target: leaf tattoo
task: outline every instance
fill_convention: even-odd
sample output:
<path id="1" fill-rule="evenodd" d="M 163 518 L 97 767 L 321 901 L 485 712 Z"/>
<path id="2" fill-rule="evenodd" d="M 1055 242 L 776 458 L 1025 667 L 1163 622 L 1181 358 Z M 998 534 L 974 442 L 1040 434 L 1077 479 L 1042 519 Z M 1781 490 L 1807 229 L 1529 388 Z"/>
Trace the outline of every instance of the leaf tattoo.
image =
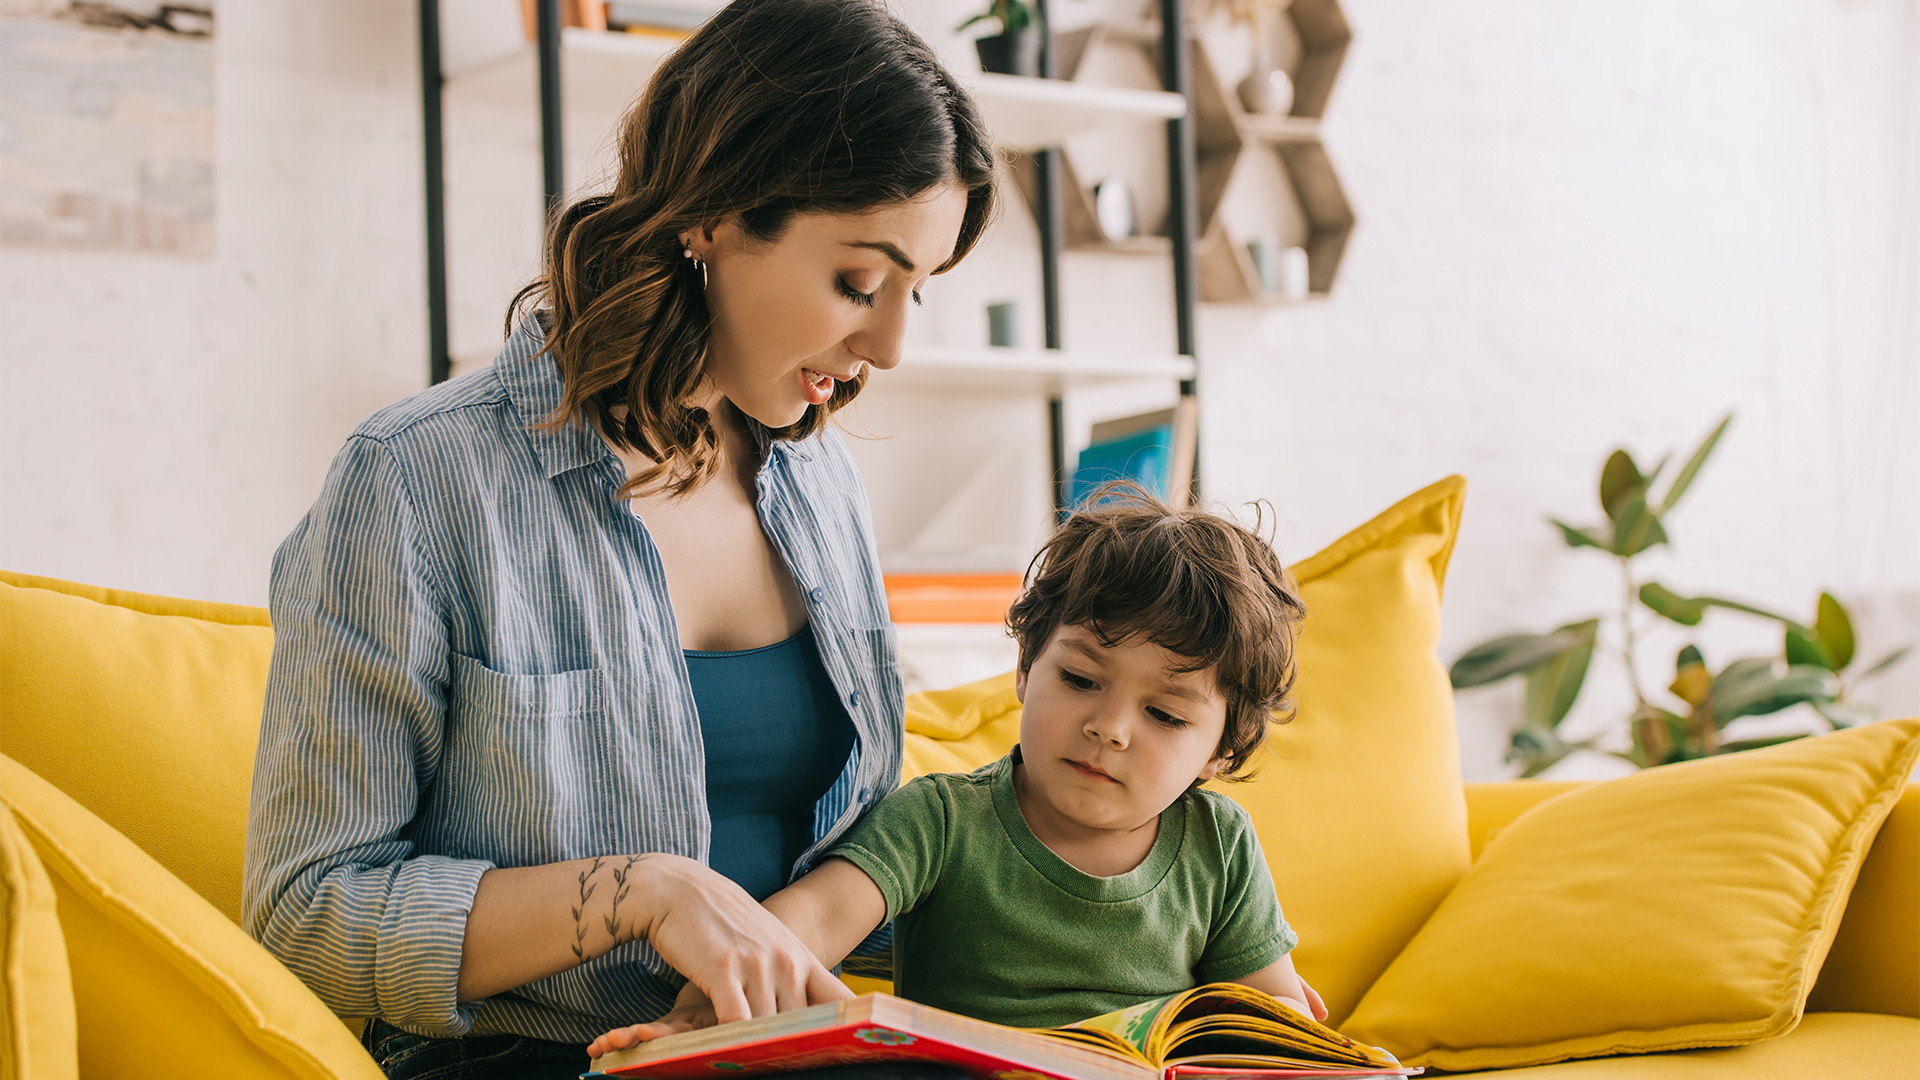
<path id="1" fill-rule="evenodd" d="M 583 947 L 587 929 L 583 915 L 588 902 L 598 887 L 598 883 L 591 880 L 598 872 L 605 861 L 600 857 L 595 857 L 591 866 L 581 872 L 578 878 L 578 905 L 570 907 L 571 913 L 576 922 L 574 940 L 571 944 L 572 951 L 577 960 L 585 960 Z"/>
<path id="2" fill-rule="evenodd" d="M 629 875 L 633 866 L 643 858 L 639 855 L 632 855 L 627 858 L 624 866 L 612 869 L 612 875 L 616 888 L 609 913 L 603 919 L 606 930 L 616 943 L 620 940 L 620 929 L 618 919 L 618 911 L 620 904 L 628 895 L 630 891 Z"/>

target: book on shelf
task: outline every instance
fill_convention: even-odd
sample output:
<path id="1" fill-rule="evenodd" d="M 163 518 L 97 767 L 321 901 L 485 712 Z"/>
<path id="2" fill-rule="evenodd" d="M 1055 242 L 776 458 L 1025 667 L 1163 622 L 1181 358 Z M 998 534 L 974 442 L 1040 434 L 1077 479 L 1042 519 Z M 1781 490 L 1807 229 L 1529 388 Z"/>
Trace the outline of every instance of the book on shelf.
<path id="1" fill-rule="evenodd" d="M 890 573 L 883 576 L 891 620 L 896 623 L 1002 623 L 1021 589 L 1024 580 L 1020 573 Z"/>
<path id="2" fill-rule="evenodd" d="M 1382 1049 L 1360 1044 L 1263 993 L 1238 984 L 1213 983 L 1056 1029 L 1019 1029 L 974 1019 L 880 993 L 668 1036 L 594 1059 L 593 1068 L 602 1075 L 660 1080 L 690 1080 L 722 1074 L 747 1075 L 876 1062 L 932 1062 L 952 1067 L 978 1080 L 1226 1080 L 1279 1080 L 1290 1077 L 1399 1077 L 1419 1074 Z"/>
<path id="3" fill-rule="evenodd" d="M 1175 407 L 1094 424 L 1089 445 L 1080 453 L 1069 485 L 1068 506 L 1077 508 L 1100 484 L 1116 480 L 1132 480 L 1180 510 L 1186 506 L 1191 489 L 1197 443 L 1197 399 L 1186 394 Z"/>

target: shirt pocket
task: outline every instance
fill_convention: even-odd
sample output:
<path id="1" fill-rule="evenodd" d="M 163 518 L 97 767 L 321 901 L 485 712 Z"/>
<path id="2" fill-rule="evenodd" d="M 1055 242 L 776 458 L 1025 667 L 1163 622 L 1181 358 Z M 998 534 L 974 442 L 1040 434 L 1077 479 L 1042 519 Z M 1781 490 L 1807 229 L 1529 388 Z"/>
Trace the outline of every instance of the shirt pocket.
<path id="1" fill-rule="evenodd" d="M 460 845 L 473 854 L 507 865 L 528 865 L 575 857 L 574 848 L 591 840 L 592 798 L 609 758 L 606 676 L 597 668 L 550 674 L 507 674 L 455 652 L 448 698 L 448 749 L 445 769 L 448 818 L 469 841 Z"/>

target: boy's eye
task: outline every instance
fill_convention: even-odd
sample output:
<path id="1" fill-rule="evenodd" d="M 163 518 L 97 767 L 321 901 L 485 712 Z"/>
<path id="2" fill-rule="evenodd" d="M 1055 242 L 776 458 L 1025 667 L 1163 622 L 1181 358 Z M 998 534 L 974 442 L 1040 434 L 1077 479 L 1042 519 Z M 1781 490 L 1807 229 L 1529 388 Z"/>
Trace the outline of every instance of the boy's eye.
<path id="1" fill-rule="evenodd" d="M 1088 690 L 1093 688 L 1095 684 L 1092 680 L 1063 669 L 1059 673 L 1062 681 L 1069 686 L 1077 690 Z"/>
<path id="2" fill-rule="evenodd" d="M 1148 707 L 1146 711 L 1157 722 L 1164 726 L 1172 728 L 1183 728 L 1188 726 L 1187 721 L 1155 707 Z"/>

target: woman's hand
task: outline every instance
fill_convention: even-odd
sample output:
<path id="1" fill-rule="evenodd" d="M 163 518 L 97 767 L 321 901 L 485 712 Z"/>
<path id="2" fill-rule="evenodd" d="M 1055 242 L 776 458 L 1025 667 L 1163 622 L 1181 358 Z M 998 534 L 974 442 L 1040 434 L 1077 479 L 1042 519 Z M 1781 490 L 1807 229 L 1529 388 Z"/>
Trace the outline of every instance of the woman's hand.
<path id="1" fill-rule="evenodd" d="M 718 1022 L 710 999 L 694 984 L 689 982 L 681 990 L 672 1009 L 656 1021 L 612 1030 L 595 1039 L 588 1047 L 589 1055 L 595 1057 L 668 1035 L 714 1026 Z"/>
<path id="2" fill-rule="evenodd" d="M 716 1023 L 740 1020 L 853 996 L 791 931 L 735 883 L 695 860 L 659 853 L 645 859 L 641 881 L 644 895 L 637 935 L 647 940 L 666 962 L 688 978 L 690 986 L 704 993 Z"/>

